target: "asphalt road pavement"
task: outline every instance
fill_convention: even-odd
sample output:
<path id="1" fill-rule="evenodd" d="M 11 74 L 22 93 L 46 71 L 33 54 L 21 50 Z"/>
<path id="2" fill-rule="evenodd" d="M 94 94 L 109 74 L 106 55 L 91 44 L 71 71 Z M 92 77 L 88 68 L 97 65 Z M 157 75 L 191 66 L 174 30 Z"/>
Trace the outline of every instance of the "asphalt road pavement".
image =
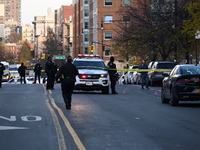
<path id="1" fill-rule="evenodd" d="M 181 102 L 179 107 L 173 107 L 168 104 L 162 104 L 160 98 L 160 87 L 150 87 L 150 90 L 141 90 L 140 85 L 117 85 L 116 89 L 119 94 L 111 94 L 107 95 L 100 92 L 89 92 L 75 91 L 73 95 L 72 106 L 72 110 L 66 110 L 62 97 L 60 88 L 60 84 L 55 84 L 55 90 L 46 90 L 45 85 L 39 84 L 16 84 L 12 85 L 3 85 L 0 89 L 0 149 L 3 150 L 88 150 L 190 150 L 199 150 L 200 146 L 200 119 L 198 115 L 200 112 L 200 102 Z"/>

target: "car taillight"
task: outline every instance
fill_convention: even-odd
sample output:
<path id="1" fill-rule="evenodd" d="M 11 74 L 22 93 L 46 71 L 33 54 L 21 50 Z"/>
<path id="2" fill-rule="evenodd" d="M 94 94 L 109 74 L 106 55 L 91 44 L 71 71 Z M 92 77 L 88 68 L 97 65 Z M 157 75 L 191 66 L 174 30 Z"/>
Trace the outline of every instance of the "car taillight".
<path id="1" fill-rule="evenodd" d="M 175 82 L 180 83 L 186 83 L 190 81 L 189 79 L 179 79 Z"/>
<path id="2" fill-rule="evenodd" d="M 85 75 L 81 75 L 82 80 L 83 79 L 86 79 L 88 77 Z"/>

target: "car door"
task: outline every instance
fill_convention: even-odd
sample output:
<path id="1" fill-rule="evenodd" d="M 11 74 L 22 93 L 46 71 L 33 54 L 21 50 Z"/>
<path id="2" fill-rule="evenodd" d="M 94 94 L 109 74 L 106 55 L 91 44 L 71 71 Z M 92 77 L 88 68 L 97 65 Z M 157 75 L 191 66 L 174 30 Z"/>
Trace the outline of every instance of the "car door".
<path id="1" fill-rule="evenodd" d="M 165 92 L 166 96 L 165 94 L 166 98 L 170 98 L 170 91 L 173 83 L 177 75 L 178 70 L 178 66 L 176 66 L 171 72 L 167 78 L 166 81 L 165 85 L 166 83 L 165 88 Z"/>

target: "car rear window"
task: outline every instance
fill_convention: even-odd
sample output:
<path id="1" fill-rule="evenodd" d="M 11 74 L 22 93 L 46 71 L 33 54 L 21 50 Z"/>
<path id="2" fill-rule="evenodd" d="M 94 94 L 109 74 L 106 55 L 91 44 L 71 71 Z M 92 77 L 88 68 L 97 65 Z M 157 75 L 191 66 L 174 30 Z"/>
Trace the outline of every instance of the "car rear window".
<path id="1" fill-rule="evenodd" d="M 187 66 L 185 67 L 181 67 L 180 71 L 181 69 L 181 74 L 186 75 L 199 74 L 200 74 L 200 67 L 198 66 Z"/>
<path id="2" fill-rule="evenodd" d="M 159 69 L 173 69 L 175 65 L 174 63 L 158 63 L 156 68 Z"/>
<path id="3" fill-rule="evenodd" d="M 104 62 L 100 61 L 74 61 L 74 63 L 73 63 L 77 68 L 78 69 L 95 69 L 100 70 L 98 69 L 103 70 L 105 69 L 105 65 Z"/>

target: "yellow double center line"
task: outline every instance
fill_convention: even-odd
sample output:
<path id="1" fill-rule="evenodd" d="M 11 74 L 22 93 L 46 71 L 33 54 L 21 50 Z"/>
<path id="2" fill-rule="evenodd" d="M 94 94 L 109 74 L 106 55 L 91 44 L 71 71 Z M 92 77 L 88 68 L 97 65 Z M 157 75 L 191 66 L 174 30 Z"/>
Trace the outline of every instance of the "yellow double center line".
<path id="1" fill-rule="evenodd" d="M 49 96 L 50 101 L 53 107 L 57 110 L 65 125 L 72 137 L 79 150 L 86 150 L 86 149 L 82 143 L 80 139 L 73 128 L 68 120 L 65 116 L 63 112 L 56 104 L 54 99 L 53 99 L 51 90 L 49 90 L 50 95 Z M 53 118 L 54 124 L 55 126 L 58 139 L 58 143 L 59 147 L 60 150 L 67 150 L 64 137 L 60 124 L 58 120 L 58 118 L 54 110 L 49 103 L 48 99 L 46 99 L 46 104 L 50 111 Z M 43 85 L 45 93 L 46 95 L 47 93 L 47 92 L 44 86 L 45 85 Z"/>

